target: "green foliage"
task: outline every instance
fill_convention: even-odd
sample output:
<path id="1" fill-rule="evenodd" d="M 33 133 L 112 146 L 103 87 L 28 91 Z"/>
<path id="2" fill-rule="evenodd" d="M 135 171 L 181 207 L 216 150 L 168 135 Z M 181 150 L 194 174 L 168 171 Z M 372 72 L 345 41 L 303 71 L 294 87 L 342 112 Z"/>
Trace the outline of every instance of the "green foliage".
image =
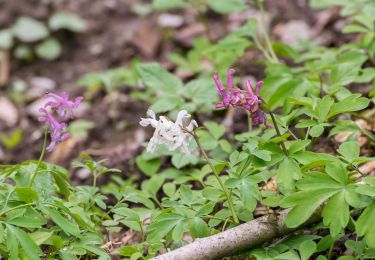
<path id="1" fill-rule="evenodd" d="M 77 15 L 73 13 L 65 12 L 60 12 L 53 14 L 49 19 L 49 28 L 54 31 L 62 29 L 65 29 L 74 32 L 81 32 L 85 30 L 86 30 L 87 26 L 85 21 Z"/>
<path id="2" fill-rule="evenodd" d="M 61 55 L 62 49 L 61 43 L 54 37 L 50 36 L 54 32 L 62 29 L 69 30 L 75 33 L 81 32 L 86 29 L 86 22 L 77 15 L 69 12 L 59 12 L 51 16 L 48 23 L 48 26 L 43 22 L 30 17 L 24 16 L 19 17 L 11 27 L 0 31 L 0 47 L 4 49 L 14 49 L 14 55 L 17 59 L 31 61 L 34 59 L 34 53 L 40 58 L 49 61 L 57 59 Z"/>
<path id="3" fill-rule="evenodd" d="M 369 96 L 353 92 L 356 85 L 374 86 L 375 70 L 371 65 L 375 56 L 373 2 L 365 0 L 354 1 L 312 0 L 310 5 L 320 8 L 339 4 L 342 15 L 350 18 L 351 23 L 343 28 L 343 33 L 359 33 L 358 41 L 332 49 L 310 43 L 293 46 L 278 42 L 268 43 L 267 32 L 259 33 L 257 20 L 251 19 L 237 30 L 214 42 L 198 37 L 189 51 L 178 50 L 167 57 L 176 65 L 176 70 L 188 72 L 193 79 L 183 80 L 157 63 L 141 63 L 134 59 L 129 68 L 119 68 L 85 74 L 77 83 L 87 88 L 85 97 L 92 98 L 102 89 L 111 97 L 118 95 L 125 88 L 131 88 L 131 98 L 147 103 L 153 111 L 174 119 L 178 111 L 186 108 L 201 125 L 194 133 L 200 145 L 192 141 L 189 145 L 190 155 L 177 151 L 170 152 L 162 144 L 155 154 L 143 152 L 130 160 L 124 176 L 118 176 L 119 170 L 106 167 L 107 160 L 95 161 L 89 156 L 82 153 L 81 161 L 73 162 L 73 167 L 91 173 L 92 185 L 75 186 L 70 183 L 67 169 L 43 162 L 29 161 L 14 165 L 5 165 L 0 167 L 0 255 L 10 259 L 80 259 L 110 259 L 109 255 L 102 247 L 115 234 L 130 229 L 137 239 L 134 244 L 123 246 L 110 253 L 132 259 L 149 259 L 163 251 L 173 250 L 188 243 L 190 239 L 207 237 L 255 218 L 262 209 L 277 219 L 279 210 L 290 209 L 285 224 L 290 228 L 298 228 L 314 214 L 321 214 L 321 223 L 284 237 L 237 254 L 258 259 L 330 259 L 335 245 L 345 246 L 347 254 L 337 259 L 370 259 L 375 257 L 375 182 L 373 177 L 365 177 L 361 169 L 362 164 L 375 160 L 371 157 L 375 139 L 372 132 L 361 128 L 354 121 L 365 116 L 360 112 L 372 106 Z M 213 118 L 214 105 L 219 99 L 215 85 L 211 78 L 213 71 L 224 72 L 238 62 L 250 47 L 262 53 L 265 77 L 260 96 L 265 101 L 261 106 L 266 112 L 275 111 L 273 121 L 268 117 L 267 125 L 245 130 L 240 113 L 234 117 L 233 129 L 226 129 L 220 111 Z M 12 30 L 1 30 L 0 35 L 0 47 L 12 48 L 14 38 L 23 41 L 13 50 L 20 59 L 32 60 L 34 53 L 27 43 L 36 42 L 35 53 L 42 58 L 51 60 L 59 56 L 61 47 L 43 23 L 23 17 L 18 20 Z M 195 8 L 204 16 L 207 8 L 222 15 L 247 9 L 245 1 L 236 0 L 216 1 L 176 1 L 154 0 L 151 7 L 159 11 L 181 8 Z M 61 29 L 79 32 L 87 27 L 78 16 L 67 13 L 58 13 L 49 19 L 49 28 L 53 31 Z M 85 140 L 88 136 L 88 130 L 96 126 L 92 121 L 78 120 L 69 125 L 69 131 L 74 137 Z M 0 140 L 7 149 L 15 148 L 23 134 L 16 131 L 9 135 L 1 135 Z M 349 138 L 339 145 L 331 136 L 349 132 Z M 356 139 L 357 135 L 365 135 L 369 140 L 362 149 Z M 98 179 L 107 174 L 106 184 L 99 186 Z M 31 183 L 32 176 L 36 176 L 35 182 Z"/>

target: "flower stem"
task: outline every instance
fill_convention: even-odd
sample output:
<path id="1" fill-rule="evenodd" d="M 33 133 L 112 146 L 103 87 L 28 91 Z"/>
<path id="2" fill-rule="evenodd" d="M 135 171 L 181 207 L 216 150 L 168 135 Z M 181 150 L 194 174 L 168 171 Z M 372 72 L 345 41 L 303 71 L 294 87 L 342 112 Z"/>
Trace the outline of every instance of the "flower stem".
<path id="1" fill-rule="evenodd" d="M 231 196 L 229 192 L 222 181 L 219 175 L 216 171 L 211 161 L 204 150 L 201 144 L 197 135 L 193 132 L 189 132 L 193 137 L 197 144 L 200 151 L 207 162 L 213 173 L 219 183 L 220 186 L 224 193 L 227 198 L 229 207 L 231 211 L 234 222 L 238 224 L 239 222 L 239 220 L 235 211 L 234 206 L 232 201 Z"/>
<path id="2" fill-rule="evenodd" d="M 40 165 L 44 157 L 47 141 L 48 129 L 46 126 L 44 133 L 44 138 L 42 150 L 40 156 L 35 170 L 31 177 L 30 184 L 29 182 L 29 187 L 33 187 L 32 186 L 36 177 L 37 176 Z"/>
<path id="3" fill-rule="evenodd" d="M 270 40 L 269 35 L 265 21 L 265 14 L 263 4 L 263 0 L 257 0 L 258 5 L 259 7 L 261 18 L 261 24 L 264 34 L 265 41 L 268 49 L 271 56 L 274 60 L 275 62 L 280 63 L 280 62 L 275 53 L 273 50 L 272 45 Z"/>
<path id="4" fill-rule="evenodd" d="M 35 204 L 33 203 L 26 203 L 28 204 L 23 204 L 16 206 L 12 208 L 10 208 L 1 212 L 0 211 L 0 216 L 2 216 L 14 210 L 26 207 Z"/>
<path id="5" fill-rule="evenodd" d="M 248 122 L 248 129 L 250 133 L 252 130 L 252 119 L 250 111 L 246 110 L 247 114 Z"/>
<path id="6" fill-rule="evenodd" d="M 267 112 L 270 114 L 270 115 L 274 126 L 277 134 L 280 138 L 281 136 L 281 135 L 278 125 L 274 116 L 272 112 L 270 111 Z M 288 154 L 284 141 L 280 141 L 281 146 L 285 155 L 288 156 Z"/>

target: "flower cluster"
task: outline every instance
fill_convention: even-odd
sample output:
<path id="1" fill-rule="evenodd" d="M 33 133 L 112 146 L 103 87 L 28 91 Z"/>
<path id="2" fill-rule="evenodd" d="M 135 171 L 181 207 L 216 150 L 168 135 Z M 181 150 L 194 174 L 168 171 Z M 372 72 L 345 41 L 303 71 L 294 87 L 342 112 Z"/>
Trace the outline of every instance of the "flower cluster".
<path id="1" fill-rule="evenodd" d="M 170 120 L 164 116 L 160 116 L 157 121 L 156 116 L 152 110 L 148 110 L 147 114 L 150 118 L 141 118 L 140 125 L 144 127 L 151 125 L 155 130 L 153 136 L 150 140 L 147 147 L 147 152 L 154 153 L 159 145 L 165 145 L 169 151 L 181 150 L 186 154 L 190 154 L 188 147 L 192 137 L 187 131 L 191 132 L 197 125 L 196 120 L 191 120 L 191 116 L 184 110 L 180 111 L 175 122 Z"/>
<path id="2" fill-rule="evenodd" d="M 68 92 L 64 92 L 60 95 L 53 93 L 47 93 L 45 96 L 46 99 L 53 100 L 48 102 L 41 108 L 38 110 L 43 114 L 39 117 L 39 121 L 47 124 L 48 128 L 51 138 L 51 142 L 47 148 L 49 152 L 53 150 L 56 144 L 65 140 L 71 136 L 66 132 L 67 125 L 66 121 L 70 118 L 73 118 L 73 110 L 78 107 L 83 98 L 84 97 L 78 97 L 73 101 L 69 100 L 69 96 Z M 53 113 L 55 110 L 57 114 L 61 119 L 61 123 L 56 118 Z"/>
<path id="3" fill-rule="evenodd" d="M 253 126 L 257 126 L 262 123 L 266 123 L 266 116 L 264 112 L 260 109 L 260 104 L 263 102 L 259 96 L 259 90 L 264 85 L 262 81 L 258 82 L 255 87 L 255 92 L 252 86 L 250 80 L 246 80 L 246 90 L 241 89 L 234 86 L 233 82 L 233 78 L 235 71 L 234 69 L 229 69 L 227 73 L 227 85 L 225 89 L 224 86 L 222 82 L 221 82 L 217 73 L 214 74 L 214 80 L 216 84 L 218 92 L 222 99 L 222 103 L 216 104 L 216 108 L 227 108 L 228 106 L 239 107 L 243 108 L 251 113 L 252 121 Z"/>

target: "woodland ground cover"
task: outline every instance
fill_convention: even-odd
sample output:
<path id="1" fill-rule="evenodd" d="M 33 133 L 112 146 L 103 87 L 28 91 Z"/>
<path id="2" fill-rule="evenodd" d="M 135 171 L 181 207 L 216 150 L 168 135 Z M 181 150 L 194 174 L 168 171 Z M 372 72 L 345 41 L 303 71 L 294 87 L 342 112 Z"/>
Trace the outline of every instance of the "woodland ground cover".
<path id="1" fill-rule="evenodd" d="M 375 259 L 375 181 L 374 177 L 375 113 L 375 2 L 368 0 L 340 0 L 283 1 L 284 7 L 273 2 L 232 0 L 118 1 L 89 2 L 81 0 L 63 3 L 38 1 L 33 11 L 28 2 L 2 3 L 6 15 L 0 35 L 1 58 L 0 137 L 0 259 L 214 259 L 228 257 L 242 259 Z M 302 15 L 306 21 L 282 18 L 279 13 L 290 6 L 292 17 Z"/>

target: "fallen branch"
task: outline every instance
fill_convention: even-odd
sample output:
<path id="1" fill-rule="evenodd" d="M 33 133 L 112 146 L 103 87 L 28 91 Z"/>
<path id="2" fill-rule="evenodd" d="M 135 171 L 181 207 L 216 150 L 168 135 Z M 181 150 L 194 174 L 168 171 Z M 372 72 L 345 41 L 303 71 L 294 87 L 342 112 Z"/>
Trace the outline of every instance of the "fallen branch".
<path id="1" fill-rule="evenodd" d="M 215 259 L 235 254 L 235 253 L 261 245 L 275 238 L 288 234 L 305 226 L 319 222 L 321 218 L 320 210 L 314 213 L 307 222 L 297 228 L 288 228 L 285 224 L 285 219 L 289 210 L 280 211 L 278 216 L 273 215 L 269 216 L 264 216 L 240 225 L 236 227 L 206 238 L 197 239 L 192 243 L 165 254 L 155 257 L 154 260 L 200 260 Z"/>

